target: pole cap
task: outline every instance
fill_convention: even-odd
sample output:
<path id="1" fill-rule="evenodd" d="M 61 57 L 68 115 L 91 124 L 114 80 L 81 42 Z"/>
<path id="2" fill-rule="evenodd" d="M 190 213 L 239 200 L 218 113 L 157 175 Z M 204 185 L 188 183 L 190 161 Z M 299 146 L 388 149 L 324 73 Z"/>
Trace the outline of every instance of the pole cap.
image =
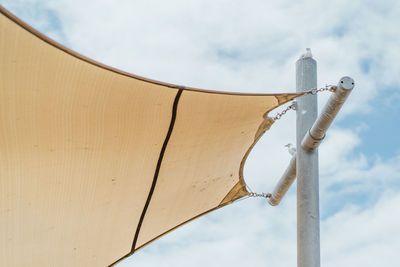
<path id="1" fill-rule="evenodd" d="M 353 79 L 347 76 L 341 78 L 338 85 L 342 88 L 346 90 L 352 90 L 354 88 L 355 84 Z"/>

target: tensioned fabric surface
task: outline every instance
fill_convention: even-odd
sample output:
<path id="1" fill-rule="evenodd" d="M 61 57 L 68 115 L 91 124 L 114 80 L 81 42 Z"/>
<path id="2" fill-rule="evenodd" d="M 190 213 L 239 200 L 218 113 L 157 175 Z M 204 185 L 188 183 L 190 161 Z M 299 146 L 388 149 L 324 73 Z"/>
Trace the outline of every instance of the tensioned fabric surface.
<path id="1" fill-rule="evenodd" d="M 273 121 L 265 116 L 269 111 L 300 95 L 296 94 L 252 95 L 199 90 L 149 80 L 102 65 L 65 48 L 25 24 L 1 7 L 0 32 L 0 266 L 107 266 L 117 262 L 168 232 L 197 217 L 230 203 L 248 194 L 242 174 L 245 160 L 252 147 Z"/>

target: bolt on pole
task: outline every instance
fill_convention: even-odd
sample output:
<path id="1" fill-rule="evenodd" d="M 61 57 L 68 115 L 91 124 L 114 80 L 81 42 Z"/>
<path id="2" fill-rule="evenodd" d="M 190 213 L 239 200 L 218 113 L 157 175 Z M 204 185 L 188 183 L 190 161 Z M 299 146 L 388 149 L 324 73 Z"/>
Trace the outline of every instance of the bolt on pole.
<path id="1" fill-rule="evenodd" d="M 312 126 L 317 117 L 317 95 L 305 95 L 297 100 L 296 115 L 296 143 L 297 148 L 296 157 L 297 183 L 297 263 L 298 267 L 320 267 L 320 249 L 319 204 L 318 159 L 318 150 L 309 152 L 302 149 L 301 143 L 305 135 Z M 310 49 L 307 49 L 306 54 L 302 55 L 296 63 L 296 88 L 297 92 L 303 92 L 317 87 L 317 63 L 312 57 Z"/>

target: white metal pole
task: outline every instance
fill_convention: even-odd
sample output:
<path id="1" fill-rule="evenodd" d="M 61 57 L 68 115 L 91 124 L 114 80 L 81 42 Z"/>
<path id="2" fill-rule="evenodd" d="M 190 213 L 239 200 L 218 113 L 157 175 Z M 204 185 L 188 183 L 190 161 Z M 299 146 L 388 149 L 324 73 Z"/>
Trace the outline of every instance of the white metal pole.
<path id="1" fill-rule="evenodd" d="M 269 204 L 273 206 L 274 206 L 278 205 L 292 184 L 296 178 L 296 155 L 295 153 L 290 161 L 289 165 L 282 176 L 278 183 L 275 187 L 273 193 L 272 191 L 271 196 L 269 199 Z"/>
<path id="2" fill-rule="evenodd" d="M 335 93 L 332 94 L 324 108 L 319 116 L 311 128 L 308 132 L 304 137 L 301 144 L 302 148 L 307 151 L 312 151 L 316 149 L 324 138 L 327 130 L 336 116 L 342 106 L 354 87 L 354 80 L 347 76 L 341 78 L 338 84 L 335 89 Z"/>
<path id="3" fill-rule="evenodd" d="M 297 100 L 296 113 L 297 113 L 296 126 L 296 137 L 297 149 L 296 156 L 297 184 L 297 253 L 298 267 L 320 267 L 320 242 L 319 219 L 319 194 L 318 171 L 318 150 L 310 152 L 302 149 L 301 144 L 304 136 L 312 126 L 317 117 L 317 95 L 305 95 Z M 303 92 L 317 87 L 317 63 L 312 57 L 310 49 L 307 49 L 307 53 L 302 56 L 296 63 L 296 88 L 297 92 Z"/>
<path id="4" fill-rule="evenodd" d="M 324 108 L 311 128 L 304 137 L 301 144 L 302 149 L 309 151 L 313 151 L 318 147 L 325 136 L 326 132 L 347 98 L 354 87 L 354 80 L 351 78 L 346 76 L 341 78 L 337 86 L 333 87 L 335 91 L 329 99 L 324 107 Z M 276 186 L 270 197 L 269 202 L 272 206 L 278 205 L 296 178 L 296 151 L 287 168 Z"/>

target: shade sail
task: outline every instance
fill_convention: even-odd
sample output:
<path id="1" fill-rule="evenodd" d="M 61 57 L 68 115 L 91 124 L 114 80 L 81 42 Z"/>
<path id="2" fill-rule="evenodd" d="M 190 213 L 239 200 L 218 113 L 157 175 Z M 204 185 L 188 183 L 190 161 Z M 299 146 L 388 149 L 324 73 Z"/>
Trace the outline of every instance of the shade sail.
<path id="1" fill-rule="evenodd" d="M 247 195 L 242 172 L 245 160 L 253 145 L 272 122 L 266 115 L 269 111 L 299 95 L 297 94 L 237 94 L 193 89 L 155 81 L 136 76 L 102 65 L 65 48 L 26 25 L 1 7 L 0 28 L 0 266 L 108 266 L 129 255 L 166 233 L 197 217 Z"/>

